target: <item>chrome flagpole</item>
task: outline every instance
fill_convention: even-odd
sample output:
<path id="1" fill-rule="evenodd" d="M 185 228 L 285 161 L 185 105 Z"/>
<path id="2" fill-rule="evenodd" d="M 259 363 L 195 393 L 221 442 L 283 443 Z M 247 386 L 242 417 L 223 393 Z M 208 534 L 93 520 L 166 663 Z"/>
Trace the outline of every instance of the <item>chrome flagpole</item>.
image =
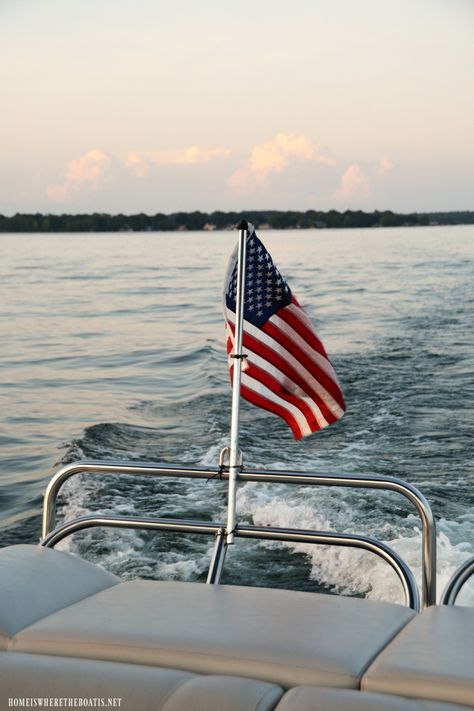
<path id="1" fill-rule="evenodd" d="M 237 270 L 235 335 L 234 348 L 231 356 L 234 360 L 231 422 L 229 464 L 228 515 L 227 519 L 226 540 L 227 545 L 233 544 L 235 524 L 237 479 L 239 468 L 239 426 L 240 404 L 241 376 L 244 355 L 242 351 L 243 329 L 243 321 L 245 290 L 246 253 L 248 230 L 248 221 L 242 220 L 238 227 L 239 231 L 239 236 Z"/>

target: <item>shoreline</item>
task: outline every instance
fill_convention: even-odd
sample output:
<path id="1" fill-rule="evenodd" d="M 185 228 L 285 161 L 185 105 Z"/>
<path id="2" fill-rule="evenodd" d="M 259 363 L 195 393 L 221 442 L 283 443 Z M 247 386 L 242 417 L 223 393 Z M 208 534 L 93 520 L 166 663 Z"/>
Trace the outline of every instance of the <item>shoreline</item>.
<path id="1" fill-rule="evenodd" d="M 351 229 L 364 228 L 377 229 L 391 227 L 424 227 L 464 225 L 474 224 L 474 211 L 463 211 L 416 213 L 395 213 L 391 211 L 378 211 L 368 212 L 347 210 L 343 212 L 332 210 L 326 212 L 310 210 L 305 212 L 295 211 L 249 211 L 239 212 L 220 212 L 204 213 L 199 211 L 149 215 L 142 213 L 132 215 L 100 213 L 80 214 L 64 214 L 58 215 L 38 213 L 19 213 L 9 217 L 0 214 L 0 233 L 82 233 L 165 232 L 226 231 L 235 230 L 243 215 L 260 231 L 265 230 Z"/>

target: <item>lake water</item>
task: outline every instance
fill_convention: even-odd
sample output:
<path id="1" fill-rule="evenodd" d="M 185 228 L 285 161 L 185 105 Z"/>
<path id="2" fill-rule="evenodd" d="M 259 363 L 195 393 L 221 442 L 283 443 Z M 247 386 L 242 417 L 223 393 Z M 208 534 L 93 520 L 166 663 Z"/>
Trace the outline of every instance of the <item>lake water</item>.
<path id="1" fill-rule="evenodd" d="M 215 465 L 221 448 L 228 444 L 230 396 L 221 301 L 223 276 L 236 233 L 204 233 L 29 235 L 0 235 L 0 545 L 39 541 L 42 494 L 54 467 L 77 458 L 129 459 L 193 465 Z M 243 403 L 241 443 L 246 465 L 399 476 L 419 487 L 431 503 L 438 524 L 439 588 L 443 587 L 453 569 L 474 552 L 474 441 L 472 434 L 474 391 L 473 278 L 474 226 L 363 230 L 271 231 L 259 234 L 315 325 L 340 378 L 348 407 L 345 417 L 335 425 L 296 444 L 284 421 Z M 362 491 L 246 484 L 239 487 L 238 519 L 256 524 L 356 532 L 379 537 L 394 547 L 420 575 L 420 524 L 415 512 L 397 495 Z M 268 545 L 238 541 L 227 557 L 225 581 L 333 591 L 401 601 L 398 581 L 387 566 L 367 553 L 327 547 Z M 67 483 L 61 502 L 61 517 L 95 511 L 225 520 L 226 486 L 223 482 L 122 479 L 74 478 Z M 96 529 L 76 535 L 59 546 L 99 563 L 124 577 L 173 578 L 192 580 L 205 578 L 212 541 L 159 534 Z M 472 582 L 459 599 L 474 602 Z"/>

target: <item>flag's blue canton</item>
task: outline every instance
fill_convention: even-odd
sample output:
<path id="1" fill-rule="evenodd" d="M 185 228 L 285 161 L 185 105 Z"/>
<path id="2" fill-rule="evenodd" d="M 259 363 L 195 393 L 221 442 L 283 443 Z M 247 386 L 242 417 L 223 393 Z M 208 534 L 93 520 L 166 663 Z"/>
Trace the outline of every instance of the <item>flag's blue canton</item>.
<path id="1" fill-rule="evenodd" d="M 280 309 L 291 303 L 291 290 L 274 264 L 272 258 L 256 235 L 252 232 L 247 242 L 246 265 L 246 277 L 244 307 L 244 319 L 260 327 L 274 314 Z M 230 277 L 226 293 L 226 306 L 234 312 L 236 311 L 237 262 Z"/>

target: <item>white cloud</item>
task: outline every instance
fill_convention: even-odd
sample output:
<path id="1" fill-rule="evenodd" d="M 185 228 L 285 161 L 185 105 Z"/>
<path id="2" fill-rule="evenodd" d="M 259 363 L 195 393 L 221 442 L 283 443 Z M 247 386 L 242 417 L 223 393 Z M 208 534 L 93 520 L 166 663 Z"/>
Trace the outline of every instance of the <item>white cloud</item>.
<path id="1" fill-rule="evenodd" d="M 131 151 L 126 157 L 123 162 L 126 167 L 132 171 L 135 176 L 140 177 L 144 177 L 149 173 L 150 169 L 150 162 L 146 159 L 142 153 L 135 151 Z"/>
<path id="2" fill-rule="evenodd" d="M 334 198 L 341 202 L 355 201 L 365 200 L 371 197 L 372 193 L 371 186 L 371 180 L 368 174 L 364 172 L 359 164 L 354 163 L 349 166 L 343 174 L 341 178 L 339 187 L 334 194 Z"/>
<path id="3" fill-rule="evenodd" d="M 364 164 L 364 168 L 358 163 L 354 163 L 348 166 L 341 176 L 339 186 L 332 196 L 335 200 L 346 205 L 354 205 L 363 203 L 370 199 L 376 198 L 383 194 L 383 190 L 384 178 L 394 169 L 395 165 L 387 156 L 383 156 L 377 163 L 368 164 Z"/>
<path id="4" fill-rule="evenodd" d="M 143 177 L 149 173 L 153 166 L 189 165 L 193 165 L 205 163 L 217 158 L 228 158 L 230 155 L 230 151 L 223 148 L 204 149 L 197 146 L 191 146 L 191 147 L 179 150 L 132 151 L 127 154 L 124 160 L 124 165 L 128 168 L 138 177 Z"/>
<path id="5" fill-rule="evenodd" d="M 386 156 L 383 156 L 379 162 L 377 169 L 377 174 L 382 177 L 392 171 L 395 166 L 393 162 Z"/>
<path id="6" fill-rule="evenodd" d="M 91 149 L 78 159 L 72 160 L 69 163 L 64 181 L 60 184 L 52 185 L 47 188 L 47 193 L 48 199 L 52 202 L 64 202 L 73 196 L 75 192 L 81 188 L 86 187 L 90 189 L 98 189 L 105 183 L 111 181 L 111 157 L 104 153 L 98 149 Z"/>
<path id="7" fill-rule="evenodd" d="M 249 157 L 242 166 L 235 171 L 228 179 L 228 184 L 233 192 L 245 194 L 252 191 L 255 186 L 264 184 L 272 174 L 281 173 L 293 162 L 313 162 L 333 165 L 336 161 L 321 154 L 319 145 L 313 142 L 305 135 L 279 133 L 273 140 L 254 146 Z"/>
<path id="8" fill-rule="evenodd" d="M 259 208 L 264 203 L 283 207 L 324 205 L 329 208 L 334 205 L 367 207 L 369 201 L 382 198 L 386 203 L 385 192 L 391 182 L 386 176 L 395 168 L 392 162 L 385 154 L 377 163 L 355 162 L 340 170 L 335 160 L 324 153 L 306 134 L 279 133 L 271 140 L 257 144 L 250 148 L 247 158 L 241 165 L 227 148 L 191 146 L 180 149 L 142 150 L 129 150 L 120 155 L 111 155 L 95 147 L 67 164 L 63 178 L 47 188 L 48 203 L 102 206 L 113 203 L 114 195 L 119 204 L 137 203 L 154 202 L 157 194 L 166 195 L 166 205 L 170 204 L 171 194 L 178 210 L 184 205 L 220 207 L 223 203 L 230 209 L 240 205 L 243 198 Z"/>
<path id="9" fill-rule="evenodd" d="M 70 161 L 67 168 L 64 180 L 47 188 L 47 195 L 50 202 L 62 203 L 69 200 L 83 190 L 98 191 L 113 180 L 123 178 L 123 168 L 134 176 L 141 178 L 147 176 L 155 166 L 187 166 L 207 163 L 214 159 L 227 158 L 231 155 L 229 150 L 222 148 L 214 148 L 208 149 L 192 146 L 181 150 L 129 151 L 123 159 L 113 157 L 96 148 L 88 151 L 81 157 Z"/>

